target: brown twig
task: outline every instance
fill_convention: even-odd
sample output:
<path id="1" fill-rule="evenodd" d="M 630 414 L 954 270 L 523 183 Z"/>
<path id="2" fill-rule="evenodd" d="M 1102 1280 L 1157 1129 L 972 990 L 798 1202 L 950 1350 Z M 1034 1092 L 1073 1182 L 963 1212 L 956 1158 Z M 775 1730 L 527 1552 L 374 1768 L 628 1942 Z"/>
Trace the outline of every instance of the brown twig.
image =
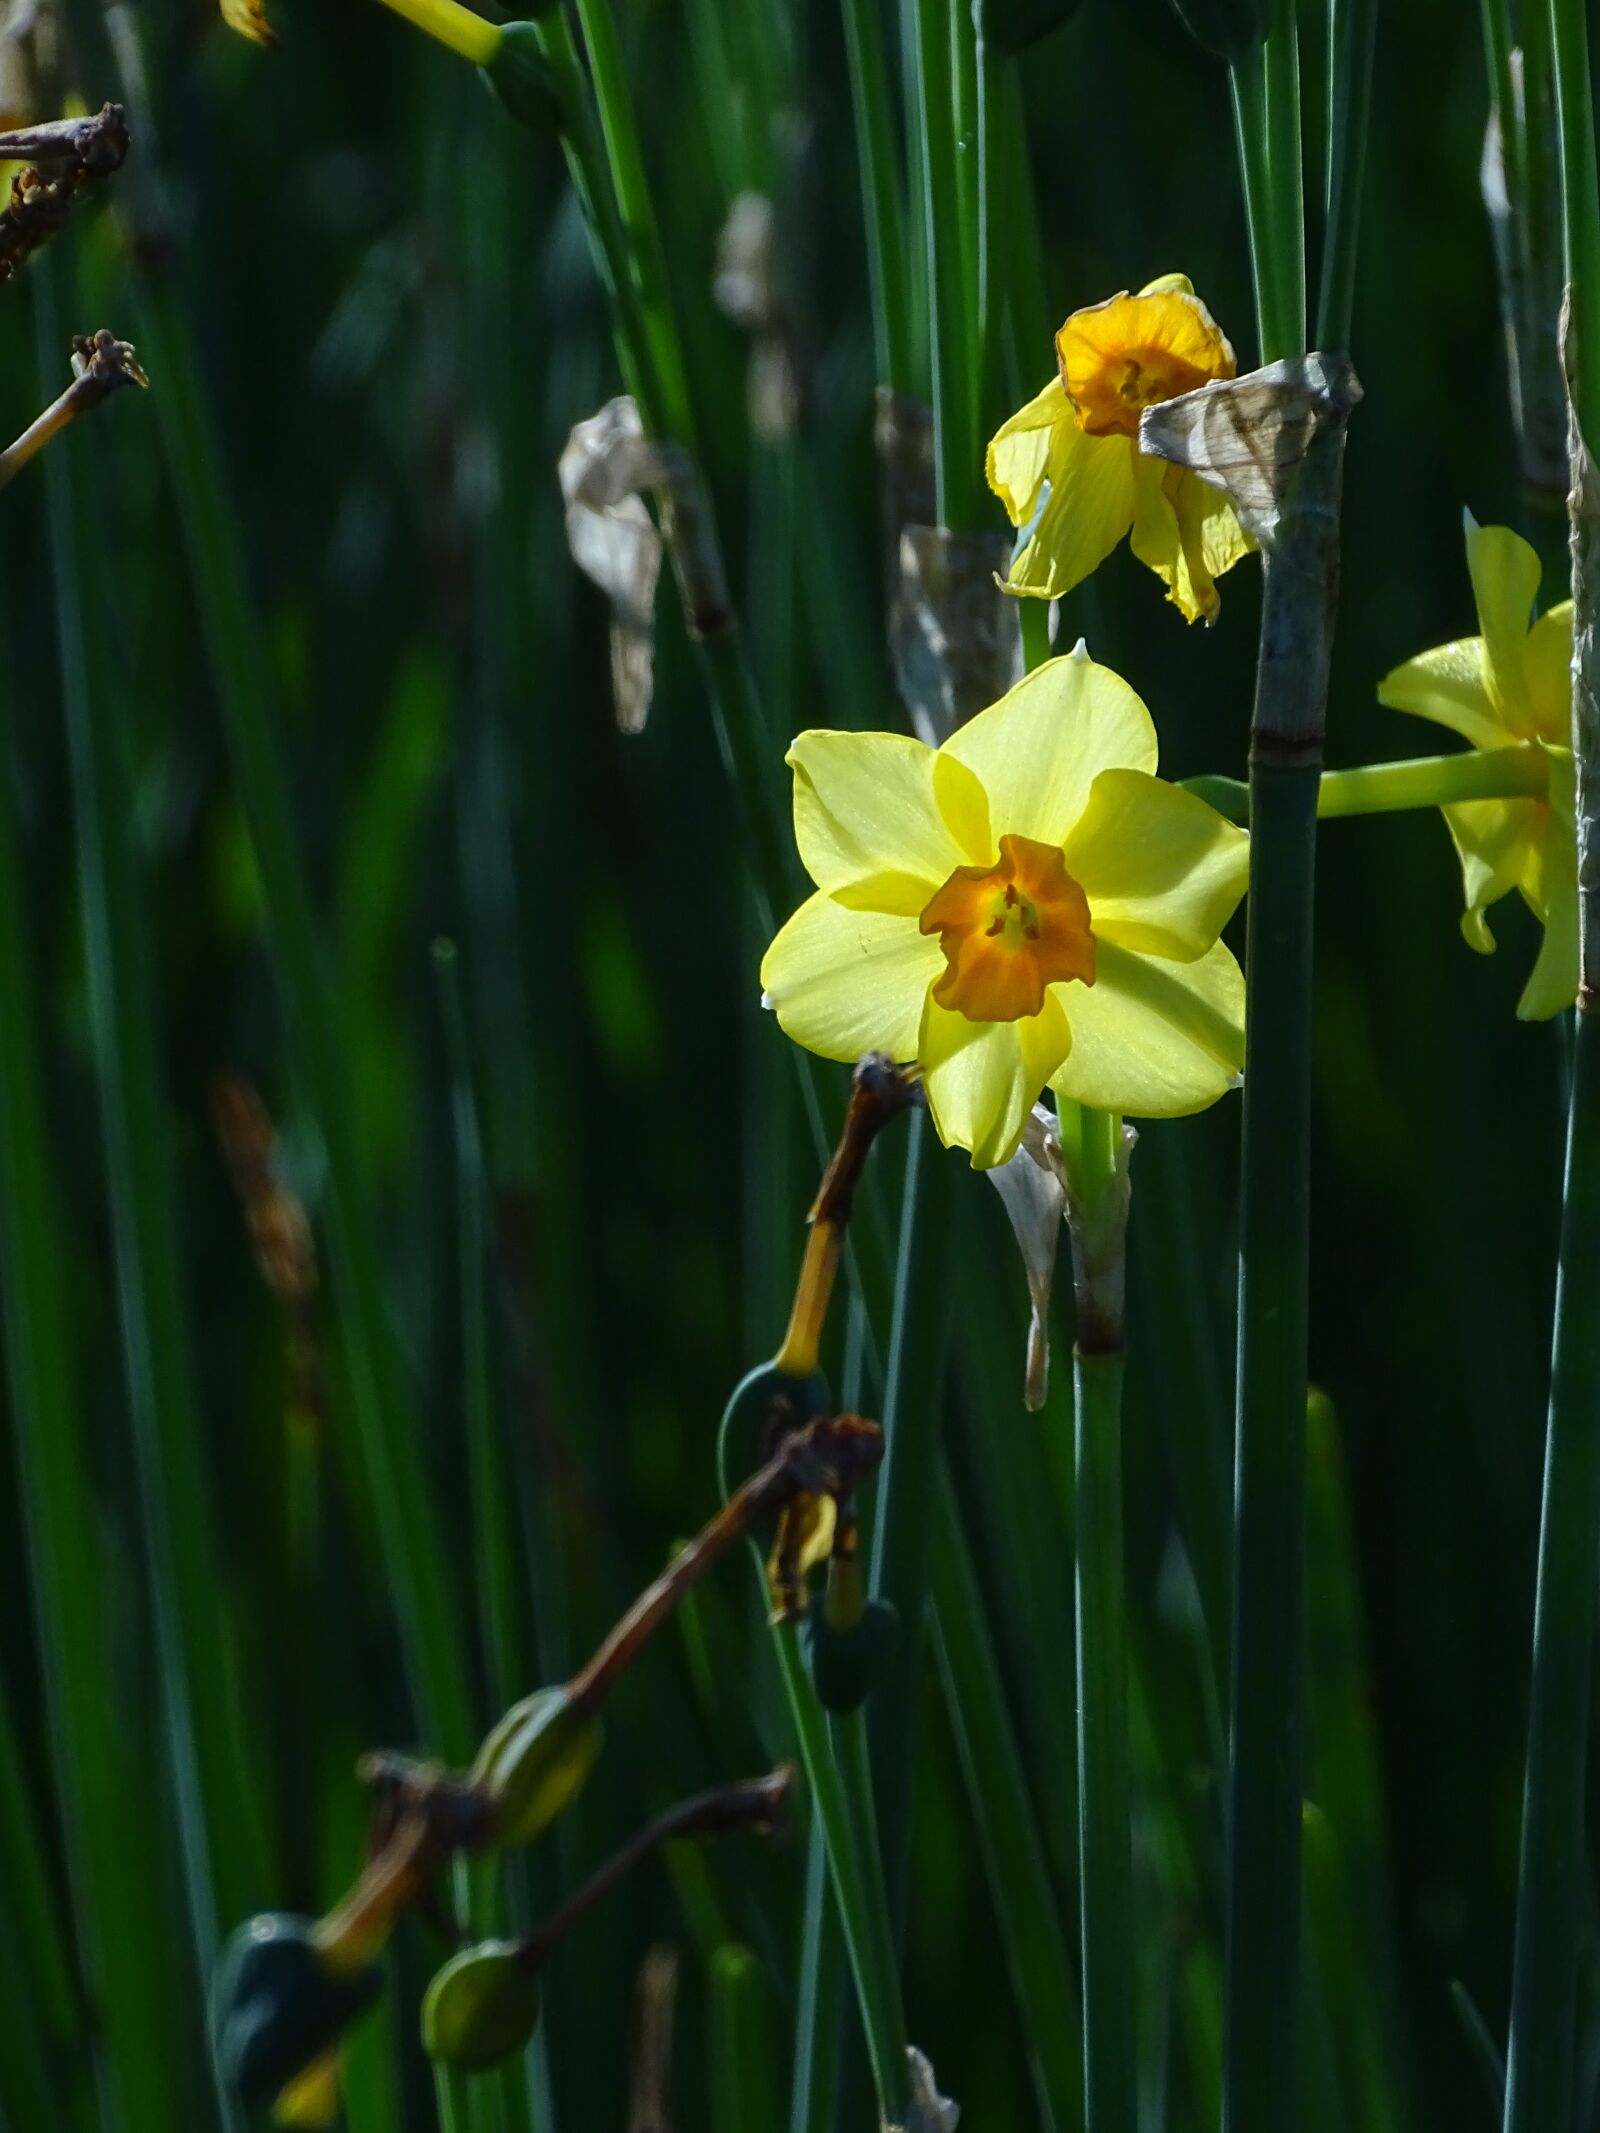
<path id="1" fill-rule="evenodd" d="M 34 456 L 73 420 L 99 406 L 116 391 L 131 384 L 146 388 L 149 381 L 138 363 L 131 344 L 117 340 L 106 328 L 91 336 L 75 336 L 72 346 L 73 380 L 63 393 L 0 456 L 0 489 L 7 485 Z"/>
<path id="2" fill-rule="evenodd" d="M 93 118 L 65 119 L 0 133 L 0 159 L 28 160 L 29 166 L 13 179 L 8 205 L 0 216 L 0 281 L 11 278 L 37 249 L 64 228 L 79 192 L 119 170 L 128 150 L 128 132 L 124 107 L 108 102 Z"/>
<path id="3" fill-rule="evenodd" d="M 740 1831 L 768 1834 L 775 1828 L 797 1781 L 793 1766 L 783 1765 L 763 1777 L 704 1792 L 667 1810 L 633 1836 L 597 1872 L 517 1946 L 516 1961 L 524 1970 L 537 1971 L 574 1926 L 642 1859 L 661 1844 L 676 1839 L 716 1837 Z"/>
<path id="4" fill-rule="evenodd" d="M 903 1070 L 882 1053 L 869 1053 L 855 1068 L 851 1097 L 838 1144 L 825 1171 L 807 1218 L 811 1226 L 788 1327 L 775 1367 L 793 1376 L 807 1376 L 815 1369 L 820 1336 L 831 1297 L 855 1195 L 870 1149 L 879 1132 L 892 1120 L 925 1100 L 917 1070 Z"/>
<path id="5" fill-rule="evenodd" d="M 657 1946 L 646 1955 L 639 1977 L 628 2127 L 628 2133 L 671 2133 L 668 2099 L 678 1964 L 677 1952 L 666 1946 Z"/>
<path id="6" fill-rule="evenodd" d="M 766 1464 L 737 1489 L 699 1535 L 682 1550 L 620 1620 L 584 1668 L 567 1684 L 572 1709 L 592 1711 L 687 1589 L 763 1515 L 803 1495 L 841 1497 L 852 1495 L 881 1462 L 883 1443 L 879 1426 L 852 1415 L 817 1418 L 783 1440 Z"/>

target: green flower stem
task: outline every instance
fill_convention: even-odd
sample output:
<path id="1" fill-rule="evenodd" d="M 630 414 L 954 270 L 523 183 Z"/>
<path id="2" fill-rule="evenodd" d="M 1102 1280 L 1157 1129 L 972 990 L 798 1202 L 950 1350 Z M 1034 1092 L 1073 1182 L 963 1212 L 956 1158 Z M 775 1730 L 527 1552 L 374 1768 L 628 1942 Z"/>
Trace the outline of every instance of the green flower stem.
<path id="1" fill-rule="evenodd" d="M 857 1994 L 881 2112 L 886 2123 L 899 2123 L 904 2113 L 908 2083 L 907 2038 L 893 1947 L 886 1935 L 886 1907 L 869 1889 L 868 1875 L 877 1864 L 863 1859 L 858 1840 L 858 1826 L 842 1774 L 834 1759 L 825 1716 L 817 1700 L 800 1653 L 797 1633 L 791 1624 L 774 1628 L 773 1642 L 813 1806 L 826 1848 L 832 1885 Z"/>
<path id="2" fill-rule="evenodd" d="M 594 93 L 627 250 L 619 284 L 636 288 L 651 360 L 662 396 L 658 434 L 695 450 L 696 436 L 686 368 L 673 310 L 665 256 L 634 117 L 610 0 L 576 0 L 578 19 L 590 62 Z M 556 9 L 545 21 L 556 24 L 561 18 Z"/>
<path id="3" fill-rule="evenodd" d="M 899 1632 L 886 1677 L 874 1697 L 872 1719 L 879 1819 L 886 1832 L 886 1869 L 892 1916 L 898 1929 L 904 1920 L 910 1856 L 910 1805 L 935 1495 L 942 1456 L 945 1368 L 948 1345 L 949 1209 L 959 1159 L 939 1145 L 930 1117 L 919 1111 L 909 1120 L 904 1191 L 882 1412 L 886 1451 L 877 1486 L 870 1573 L 872 1594 L 892 1602 L 899 1615 Z"/>
<path id="4" fill-rule="evenodd" d="M 911 388 L 903 251 L 905 216 L 900 190 L 889 84 L 878 9 L 873 0 L 841 0 L 849 72 L 872 303 L 877 377 L 899 394 Z"/>
<path id="5" fill-rule="evenodd" d="M 1262 51 L 1262 133 L 1260 152 L 1269 240 L 1274 259 L 1275 314 L 1261 321 L 1262 362 L 1269 363 L 1304 351 L 1307 318 L 1300 78 L 1296 0 L 1270 0 L 1270 29 Z"/>
<path id="6" fill-rule="evenodd" d="M 1076 1306 L 1074 1536 L 1076 1575 L 1079 1863 L 1086 2125 L 1096 2133 L 1135 2133 L 1138 2121 L 1136 1982 L 1132 1904 L 1128 1703 L 1122 1504 L 1122 1407 L 1127 1177 L 1120 1118 L 1064 1102 L 1058 1105 L 1062 1154 L 1066 1170 Z"/>
<path id="7" fill-rule="evenodd" d="M 1325 225 L 1316 337 L 1319 349 L 1347 348 L 1351 331 L 1357 245 L 1370 108 L 1378 0 L 1329 0 Z"/>
<path id="8" fill-rule="evenodd" d="M 970 297 L 963 276 L 962 218 L 955 135 L 949 0 L 915 0 L 916 128 L 921 147 L 923 260 L 930 303 L 937 509 L 940 525 L 965 531 L 981 523 L 982 457 L 977 431 L 975 383 L 969 360 Z"/>
<path id="9" fill-rule="evenodd" d="M 1504 2124 L 1507 2133 L 1536 2133 L 1571 2122 L 1576 2006 L 1585 1881 L 1585 1809 L 1597 1566 L 1600 1561 L 1600 1321 L 1593 1304 L 1600 1278 L 1600 912 L 1593 856 L 1600 819 L 1600 527 L 1592 473 L 1580 448 L 1573 471 L 1574 743 L 1579 864 L 1579 985 L 1572 1067 L 1536 1592 Z M 1550 15 L 1559 114 L 1566 263 L 1576 340 L 1575 411 L 1587 439 L 1600 421 L 1600 201 L 1584 0 L 1551 0 Z"/>
<path id="10" fill-rule="evenodd" d="M 1264 146 L 1264 59 L 1261 47 L 1255 47 L 1230 67 L 1230 87 L 1237 153 L 1245 210 L 1259 335 L 1264 347 L 1270 327 L 1275 331 L 1282 308 L 1277 286 L 1278 262 L 1271 239 L 1267 197 L 1268 184 Z"/>
<path id="11" fill-rule="evenodd" d="M 792 2071 L 789 2133 L 830 2133 L 834 2120 L 834 2086 L 837 2070 L 840 1963 L 843 1953 L 837 1909 L 831 1895 L 827 1849 L 819 1826 L 813 1827 L 808 1851 Z"/>
<path id="12" fill-rule="evenodd" d="M 939 1490 L 934 1550 L 935 1646 L 993 1901 L 1033 2062 L 1034 2077 L 1045 2122 L 1059 2133 L 1072 2133 L 1084 2123 L 1084 2078 L 1073 2015 L 1077 1994 L 1066 1941 L 1051 1893 L 1051 1879 L 978 1583 L 953 1486 L 946 1475 Z"/>
<path id="13" fill-rule="evenodd" d="M 1467 751 L 1322 773 L 1318 784 L 1316 816 L 1325 819 L 1448 806 L 1466 801 L 1547 796 L 1549 787 L 1548 758 L 1540 747 L 1525 744 L 1493 750 Z M 1250 787 L 1243 781 L 1205 774 L 1183 781 L 1185 787 L 1234 822 L 1248 827 L 1250 819 Z"/>
<path id="14" fill-rule="evenodd" d="M 129 1421 L 156 1644 L 166 1753 L 170 1758 L 193 1942 L 202 1969 L 215 1953 L 220 1908 L 230 1917 L 244 1911 L 272 1884 L 261 1803 L 243 1734 L 225 1627 L 218 1634 L 214 1527 L 185 1332 L 183 1288 L 177 1250 L 175 1163 L 149 1008 L 150 984 L 129 795 L 122 772 L 123 714 L 105 635 L 107 580 L 89 452 L 93 433 L 78 425 L 52 447 L 46 462 L 48 520 L 55 584 L 62 699 L 70 760 L 86 963 Z M 57 246 L 35 264 L 33 276 L 40 378 L 48 388 L 59 373 L 73 298 L 69 253 Z"/>

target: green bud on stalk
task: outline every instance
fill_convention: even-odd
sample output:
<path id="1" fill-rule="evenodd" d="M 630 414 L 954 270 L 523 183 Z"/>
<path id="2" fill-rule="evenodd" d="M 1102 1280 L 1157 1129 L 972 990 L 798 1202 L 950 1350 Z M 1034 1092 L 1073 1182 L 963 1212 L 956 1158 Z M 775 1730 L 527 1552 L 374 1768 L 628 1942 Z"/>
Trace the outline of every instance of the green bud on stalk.
<path id="1" fill-rule="evenodd" d="M 513 21 L 504 26 L 496 52 L 482 71 L 514 120 L 531 132 L 543 138 L 555 138 L 562 130 L 562 107 L 555 77 L 541 46 L 538 32 L 530 21 Z"/>
<path id="2" fill-rule="evenodd" d="M 420 2023 L 424 2047 L 434 2060 L 469 2073 L 490 2069 L 524 2049 L 534 2034 L 540 2014 L 540 1988 L 537 1974 L 519 1962 L 515 1944 L 493 1940 L 458 1952 L 433 1978 L 424 1998 Z"/>
<path id="3" fill-rule="evenodd" d="M 488 1794 L 492 1804 L 492 1842 L 505 1850 L 530 1844 L 570 1803 L 582 1787 L 598 1755 L 603 1737 L 598 1719 L 575 1707 L 566 1688 L 543 1688 L 512 1706 L 484 1739 L 471 1771 L 471 1781 Z"/>
<path id="4" fill-rule="evenodd" d="M 800 1375 L 784 1371 L 770 1361 L 754 1368 L 736 1385 L 724 1411 L 718 1435 L 719 1480 L 725 1498 L 770 1458 L 785 1435 L 833 1411 L 828 1382 L 819 1370 Z"/>
<path id="5" fill-rule="evenodd" d="M 266 2108 L 301 2073 L 330 2048 L 379 1995 L 383 1974 L 374 1964 L 345 1970 L 317 1944 L 315 1920 L 286 1914 L 265 1914 L 247 1921 L 229 1937 L 214 1974 L 210 2011 L 213 2045 L 218 2069 L 227 2086 L 250 2108 Z"/>

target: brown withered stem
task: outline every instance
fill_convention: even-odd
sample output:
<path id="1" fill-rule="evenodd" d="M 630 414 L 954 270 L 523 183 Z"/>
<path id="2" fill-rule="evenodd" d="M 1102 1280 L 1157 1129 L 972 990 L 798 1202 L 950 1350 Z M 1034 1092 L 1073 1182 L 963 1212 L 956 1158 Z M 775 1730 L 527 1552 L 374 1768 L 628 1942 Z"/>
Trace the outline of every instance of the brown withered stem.
<path id="1" fill-rule="evenodd" d="M 595 1710 L 622 1671 L 692 1584 L 763 1516 L 802 1495 L 848 1500 L 879 1466 L 883 1452 L 882 1432 L 875 1424 L 849 1414 L 816 1419 L 785 1438 L 768 1462 L 731 1494 L 723 1508 L 627 1611 L 587 1664 L 567 1685 L 573 1709 Z"/>
<path id="2" fill-rule="evenodd" d="M 69 218 L 75 200 L 86 187 L 109 176 L 121 167 L 128 149 L 128 128 L 122 105 L 107 103 L 93 118 L 65 119 L 0 133 L 0 160 L 26 160 L 30 166 L 13 179 L 9 201 L 0 218 L 0 282 L 13 276 L 33 253 L 61 231 Z"/>
<path id="3" fill-rule="evenodd" d="M 304 1205 L 282 1182 L 276 1161 L 278 1134 L 257 1090 L 239 1074 L 217 1076 L 210 1089 L 210 1108 L 217 1141 L 238 1196 L 261 1277 L 280 1307 L 284 1330 L 290 1415 L 307 1426 L 321 1422 L 323 1411 L 322 1373 L 312 1309 L 320 1282 L 316 1246 Z"/>
<path id="4" fill-rule="evenodd" d="M 522 1969 L 536 1972 L 576 1924 L 643 1858 L 662 1844 L 677 1839 L 706 1839 L 744 1831 L 767 1836 L 777 1828 L 797 1780 L 792 1765 L 783 1765 L 764 1776 L 704 1792 L 670 1808 L 640 1830 L 518 1945 L 515 1960 Z"/>
<path id="5" fill-rule="evenodd" d="M 787 1332 L 774 1363 L 778 1369 L 794 1376 L 807 1376 L 815 1369 L 822 1328 L 831 1298 L 856 1190 L 872 1145 L 880 1131 L 895 1118 L 925 1101 L 918 1071 L 898 1068 L 884 1053 L 869 1053 L 858 1062 L 840 1138 L 808 1214 L 810 1229 Z"/>
<path id="6" fill-rule="evenodd" d="M 75 419 L 97 407 L 119 389 L 131 385 L 145 387 L 149 384 L 130 344 L 119 340 L 106 328 L 92 335 L 75 337 L 72 346 L 72 383 L 0 456 L 0 489 L 10 482 L 47 443 Z"/>
<path id="7" fill-rule="evenodd" d="M 493 1803 L 488 1792 L 464 1773 L 377 1750 L 358 1763 L 357 1778 L 375 1794 L 366 1860 L 357 1882 L 319 1929 L 319 1938 L 351 1961 L 378 1945 L 401 1912 L 414 1909 L 452 1938 L 455 1933 L 434 1895 L 437 1872 L 454 1853 L 483 1850 L 493 1839 Z M 882 1435 L 877 1425 L 851 1415 L 818 1418 L 788 1437 L 768 1462 L 735 1491 L 714 1518 L 630 1608 L 566 1690 L 574 1711 L 592 1711 L 692 1583 L 761 1517 L 803 1496 L 848 1499 L 875 1470 L 882 1457 Z M 714 1815 L 713 1802 L 737 1797 L 746 1803 L 730 1812 L 754 1815 L 741 1787 L 724 1794 L 708 1794 L 673 1812 L 691 1820 L 671 1828 L 655 1825 L 635 1843 L 653 1844 L 673 1835 L 716 1834 L 692 1819 Z M 587 1901 L 604 1891 L 591 1883 Z"/>

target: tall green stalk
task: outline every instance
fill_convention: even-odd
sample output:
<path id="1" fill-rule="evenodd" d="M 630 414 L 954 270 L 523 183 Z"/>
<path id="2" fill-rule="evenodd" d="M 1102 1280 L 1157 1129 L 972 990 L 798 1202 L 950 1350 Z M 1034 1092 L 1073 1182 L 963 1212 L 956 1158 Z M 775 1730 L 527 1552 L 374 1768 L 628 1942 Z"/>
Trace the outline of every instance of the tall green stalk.
<path id="1" fill-rule="evenodd" d="M 1600 495 L 1585 443 L 1600 432 L 1600 197 L 1584 0 L 1549 0 L 1559 117 L 1566 268 L 1577 365 L 1573 386 L 1572 549 L 1574 614 L 1573 717 L 1579 869 L 1579 984 L 1572 1066 L 1536 1594 L 1504 2125 L 1507 2133 L 1543 2133 L 1571 2122 L 1580 1937 L 1584 1917 L 1586 1774 L 1600 1540 L 1600 1320 L 1593 1303 L 1600 1286 L 1600 887 L 1592 857 L 1600 827 Z"/>
<path id="2" fill-rule="evenodd" d="M 1086 2124 L 1091 2133 L 1135 2133 L 1138 2119 L 1136 2001 L 1131 1851 L 1128 1698 L 1122 1483 L 1122 1390 L 1125 1355 L 1124 1300 L 1128 1191 L 1121 1119 L 1064 1102 L 1058 1106 L 1075 1287 L 1075 1460 L 1073 1529 L 1076 1572 L 1079 1864 Z"/>
<path id="3" fill-rule="evenodd" d="M 1250 760 L 1251 843 L 1246 978 L 1249 1003 L 1242 1130 L 1231 1733 L 1229 1769 L 1224 2125 L 1228 2133 L 1282 2133 L 1296 2118 L 1301 1936 L 1301 1832 L 1303 1784 L 1304 1458 L 1309 1260 L 1309 1148 L 1315 828 L 1337 576 L 1337 534 L 1346 405 L 1330 403 L 1283 495 L 1276 539 L 1265 556 L 1262 622 Z M 1260 104 L 1241 107 L 1241 139 L 1266 363 L 1304 350 L 1305 284 L 1297 38 L 1293 0 L 1272 0 L 1270 35 L 1260 55 Z M 1352 246 L 1358 187 L 1347 179 L 1338 195 L 1345 228 L 1329 229 L 1329 255 L 1342 260 Z"/>

